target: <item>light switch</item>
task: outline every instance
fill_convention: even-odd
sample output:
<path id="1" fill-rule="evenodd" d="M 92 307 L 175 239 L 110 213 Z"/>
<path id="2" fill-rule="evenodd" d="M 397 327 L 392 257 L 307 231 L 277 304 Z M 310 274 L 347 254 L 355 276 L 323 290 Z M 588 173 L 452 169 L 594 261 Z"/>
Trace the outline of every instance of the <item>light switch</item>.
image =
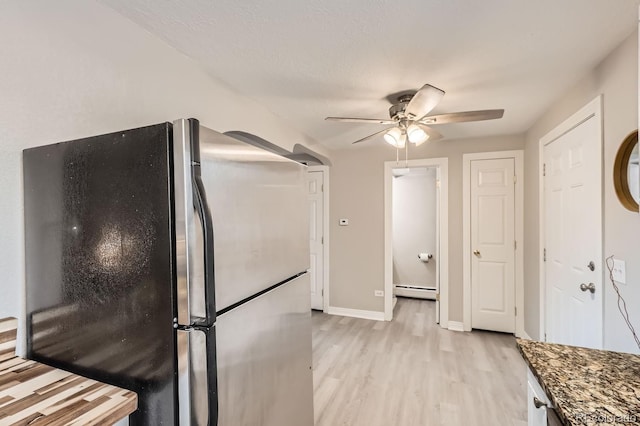
<path id="1" fill-rule="evenodd" d="M 339 225 L 342 226 L 348 226 L 349 224 L 349 220 L 347 219 L 340 219 L 339 221 Z"/>
<path id="2" fill-rule="evenodd" d="M 622 284 L 626 284 L 626 265 L 625 261 L 618 259 L 613 258 L 613 263 L 613 271 L 612 269 L 613 280 L 617 282 Z"/>

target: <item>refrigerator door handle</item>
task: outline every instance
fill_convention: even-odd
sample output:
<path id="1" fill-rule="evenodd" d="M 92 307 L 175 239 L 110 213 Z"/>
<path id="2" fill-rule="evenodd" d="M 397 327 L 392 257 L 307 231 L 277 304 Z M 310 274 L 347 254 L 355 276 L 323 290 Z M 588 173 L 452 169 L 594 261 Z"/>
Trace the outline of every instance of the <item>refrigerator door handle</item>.
<path id="1" fill-rule="evenodd" d="M 187 120 L 181 119 L 173 122 L 173 158 L 174 200 L 176 263 L 176 270 L 177 316 L 175 320 L 176 325 L 188 326 L 194 322 L 192 318 L 205 316 L 204 309 L 193 305 L 197 297 L 194 293 L 198 293 L 197 289 L 199 282 L 193 277 L 196 275 L 193 255 L 198 249 L 196 238 L 194 202 L 193 198 L 191 170 L 191 139 L 189 126 Z"/>
<path id="2" fill-rule="evenodd" d="M 215 304 L 213 254 L 213 234 L 212 217 L 208 206 L 200 173 L 199 124 L 196 119 L 182 120 L 173 122 L 173 161 L 175 212 L 175 228 L 177 291 L 177 312 L 176 325 L 185 326 L 195 325 L 210 326 L 215 322 Z"/>
<path id="3" fill-rule="evenodd" d="M 204 301 L 206 316 L 204 325 L 211 326 L 215 321 L 216 310 L 215 307 L 214 266 L 213 223 L 211 212 L 208 205 L 205 191 L 201 176 L 199 137 L 199 130 L 200 126 L 198 120 L 191 118 L 189 124 L 191 138 L 191 153 L 192 159 L 191 170 L 194 206 L 199 217 L 201 225 L 203 241 L 204 290 Z"/>
<path id="4" fill-rule="evenodd" d="M 215 329 L 211 328 L 208 334 L 207 329 L 193 328 L 177 329 L 178 371 L 178 398 L 179 426 L 215 426 L 218 422 L 218 410 L 215 343 Z"/>

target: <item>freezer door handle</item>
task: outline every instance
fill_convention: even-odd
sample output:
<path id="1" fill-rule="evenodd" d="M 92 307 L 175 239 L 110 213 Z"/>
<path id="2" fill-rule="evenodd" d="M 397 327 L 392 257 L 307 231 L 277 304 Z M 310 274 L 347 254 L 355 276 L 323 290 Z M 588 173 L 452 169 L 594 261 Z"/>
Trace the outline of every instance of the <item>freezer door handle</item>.
<path id="1" fill-rule="evenodd" d="M 195 328 L 177 329 L 178 359 L 178 394 L 179 426 L 215 426 L 218 422 L 218 409 L 215 340 L 215 329 L 211 328 L 207 334 L 207 329 Z"/>
<path id="2" fill-rule="evenodd" d="M 194 206 L 199 217 L 202 231 L 203 245 L 204 289 L 204 300 L 206 316 L 205 321 L 206 325 L 212 325 L 215 321 L 216 309 L 215 309 L 214 266 L 213 222 L 211 212 L 208 205 L 205 191 L 201 176 L 199 136 L 199 130 L 200 126 L 198 120 L 191 118 L 189 122 L 191 138 L 191 147 L 192 159 L 191 168 L 192 184 L 194 200 Z"/>
<path id="3" fill-rule="evenodd" d="M 212 217 L 208 206 L 200 171 L 199 132 L 199 123 L 196 119 L 182 120 L 173 122 L 173 141 L 174 159 L 173 163 L 175 210 L 175 224 L 177 292 L 177 324 L 183 326 L 197 325 L 210 326 L 215 322 L 215 303 L 213 257 L 213 232 Z"/>

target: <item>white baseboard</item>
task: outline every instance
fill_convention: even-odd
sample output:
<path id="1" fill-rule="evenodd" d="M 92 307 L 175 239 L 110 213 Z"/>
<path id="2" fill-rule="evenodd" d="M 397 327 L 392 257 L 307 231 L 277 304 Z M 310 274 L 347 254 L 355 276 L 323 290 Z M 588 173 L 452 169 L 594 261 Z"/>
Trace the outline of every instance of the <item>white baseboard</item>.
<path id="1" fill-rule="evenodd" d="M 455 331 L 463 332 L 464 330 L 463 323 L 458 321 L 448 321 L 448 330 Z"/>
<path id="2" fill-rule="evenodd" d="M 375 311 L 361 310 L 329 306 L 327 312 L 328 314 L 358 318 L 371 320 L 384 321 L 384 312 L 379 311 Z"/>
<path id="3" fill-rule="evenodd" d="M 522 331 L 522 333 L 520 333 L 520 336 L 515 336 L 518 337 L 519 337 L 523 339 L 530 340 L 534 340 L 525 332 L 527 331 Z"/>

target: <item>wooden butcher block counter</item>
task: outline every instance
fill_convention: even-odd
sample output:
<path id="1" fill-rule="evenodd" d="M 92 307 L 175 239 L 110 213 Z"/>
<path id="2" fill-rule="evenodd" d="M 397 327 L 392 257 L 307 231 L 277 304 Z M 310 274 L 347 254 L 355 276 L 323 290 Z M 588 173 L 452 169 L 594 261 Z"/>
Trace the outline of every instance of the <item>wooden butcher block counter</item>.
<path id="1" fill-rule="evenodd" d="M 17 425 L 110 425 L 126 417 L 137 409 L 137 395 L 133 392 L 80 376 L 33 361 L 17 357 L 15 352 L 17 321 L 13 318 L 0 319 L 0 426 Z"/>

